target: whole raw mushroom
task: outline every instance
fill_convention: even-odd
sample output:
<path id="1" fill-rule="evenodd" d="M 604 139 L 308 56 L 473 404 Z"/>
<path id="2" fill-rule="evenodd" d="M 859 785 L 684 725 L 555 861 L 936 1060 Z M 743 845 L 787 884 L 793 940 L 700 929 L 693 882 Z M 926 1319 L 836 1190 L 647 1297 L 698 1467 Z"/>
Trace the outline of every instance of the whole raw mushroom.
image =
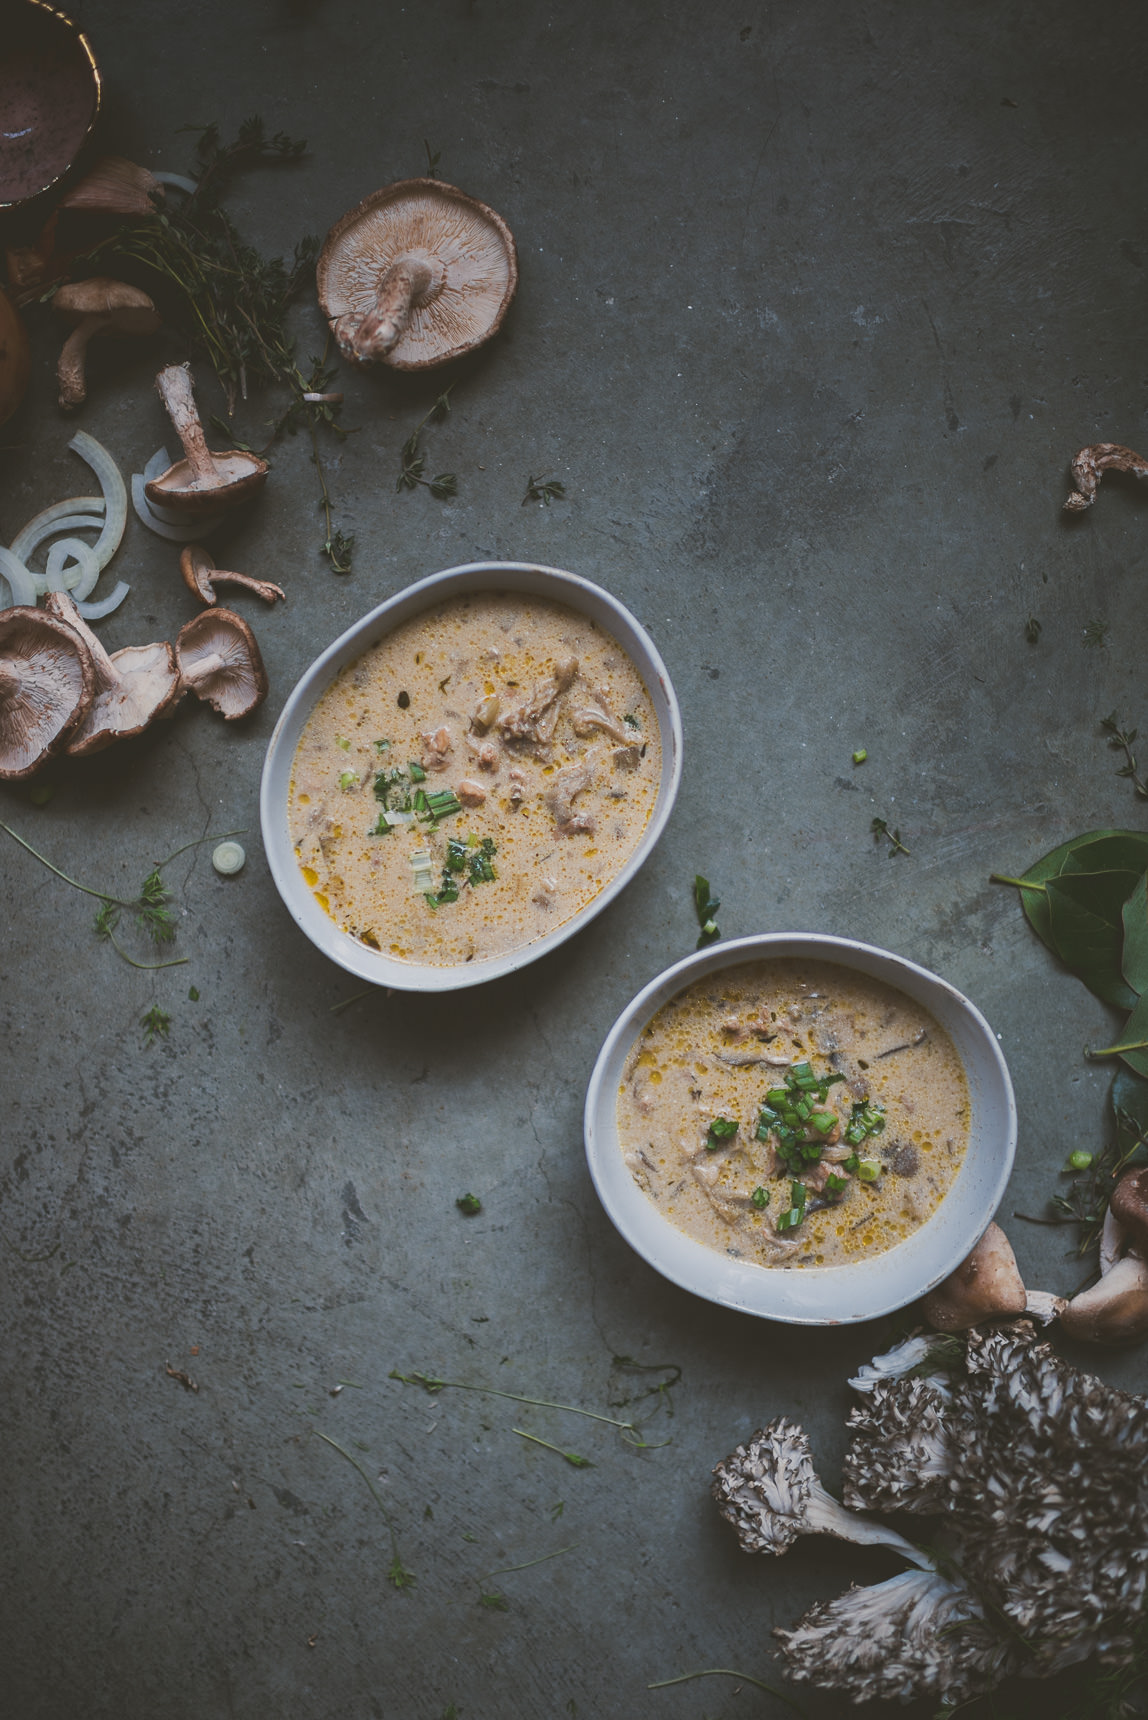
<path id="1" fill-rule="evenodd" d="M 268 581 L 262 581 L 241 573 L 218 569 L 208 551 L 200 544 L 190 543 L 183 549 L 180 559 L 181 572 L 185 583 L 195 596 L 206 605 L 214 605 L 216 601 L 216 585 L 228 585 L 247 590 L 269 603 L 286 600 L 282 588 Z"/>
<path id="2" fill-rule="evenodd" d="M 219 453 L 209 451 L 195 404 L 189 367 L 185 364 L 166 367 L 156 378 L 156 385 L 186 455 L 145 486 L 146 497 L 154 505 L 188 515 L 204 515 L 243 504 L 262 488 L 268 472 L 268 464 L 256 455 L 242 451 Z"/>
<path id="3" fill-rule="evenodd" d="M 173 647 L 166 642 L 124 648 L 109 655 L 67 593 L 51 592 L 45 603 L 50 613 L 71 628 L 86 645 L 95 673 L 95 695 L 80 724 L 66 742 L 66 751 L 72 756 L 85 756 L 105 749 L 116 741 L 137 735 L 174 707 L 182 693 Z"/>
<path id="4" fill-rule="evenodd" d="M 514 239 L 503 219 L 485 204 L 436 179 L 417 178 L 396 182 L 370 195 L 330 230 L 315 268 L 319 302 L 344 356 L 355 363 L 383 362 L 397 369 L 414 370 L 438 365 L 472 350 L 498 332 L 517 286 L 517 259 Z"/>
<path id="5" fill-rule="evenodd" d="M 91 706 L 95 688 L 95 668 L 84 640 L 66 623 L 33 607 L 15 606 L 0 612 L 0 780 L 17 780 L 31 775 L 46 759 L 62 749 Z"/>
<path id="6" fill-rule="evenodd" d="M 175 644 L 182 686 L 209 704 L 229 721 L 243 717 L 260 705 L 268 692 L 268 680 L 258 645 L 249 626 L 241 617 L 224 607 L 204 610 L 181 628 Z"/>
<path id="7" fill-rule="evenodd" d="M 142 337 L 157 332 L 162 322 L 150 296 L 129 284 L 106 277 L 94 277 L 61 286 L 52 300 L 54 310 L 72 320 L 75 326 L 65 342 L 57 364 L 60 409 L 73 410 L 85 401 L 87 393 L 85 366 L 88 342 L 96 336 L 114 334 Z"/>

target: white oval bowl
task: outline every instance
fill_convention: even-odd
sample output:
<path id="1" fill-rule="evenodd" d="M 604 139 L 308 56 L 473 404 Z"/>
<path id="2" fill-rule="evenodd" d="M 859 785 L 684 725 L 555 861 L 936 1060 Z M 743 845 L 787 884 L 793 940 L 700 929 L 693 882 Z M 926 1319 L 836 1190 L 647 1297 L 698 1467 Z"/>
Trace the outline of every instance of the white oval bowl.
<path id="1" fill-rule="evenodd" d="M 600 1052 L 588 1088 L 585 1109 L 585 1143 L 590 1173 L 606 1212 L 625 1240 L 664 1277 L 699 1296 L 742 1312 L 795 1324 L 834 1325 L 870 1320 L 902 1308 L 938 1284 L 967 1256 L 993 1218 L 1011 1173 L 1016 1144 L 1016 1108 L 1010 1077 L 995 1035 L 977 1008 L 945 980 L 895 954 L 849 939 L 820 934 L 768 933 L 713 946 L 674 965 L 644 988 L 616 1021 Z M 623 1159 L 616 1121 L 617 1097 L 627 1056 L 650 1019 L 668 1000 L 707 974 L 746 962 L 799 956 L 851 968 L 896 988 L 927 1009 L 952 1040 L 967 1074 L 971 1105 L 969 1145 L 953 1186 L 921 1228 L 886 1252 L 840 1267 L 775 1268 L 732 1258 L 689 1237 L 665 1218 L 635 1183 Z"/>
<path id="2" fill-rule="evenodd" d="M 652 641 L 630 612 L 605 590 L 572 573 L 530 563 L 480 562 L 456 567 L 425 578 L 380 604 L 334 641 L 310 666 L 291 693 L 270 739 L 263 770 L 260 803 L 263 840 L 272 877 L 289 912 L 309 939 L 338 965 L 366 981 L 405 991 L 441 992 L 465 988 L 506 975 L 543 956 L 577 932 L 619 894 L 649 855 L 669 818 L 680 783 L 683 735 L 677 700 L 665 666 Z M 652 815 L 637 846 L 618 873 L 591 902 L 549 934 L 499 956 L 446 967 L 404 962 L 369 948 L 339 928 L 319 906 L 303 878 L 289 830 L 288 801 L 293 764 L 302 731 L 318 701 L 340 672 L 403 622 L 443 600 L 482 591 L 518 591 L 551 599 L 593 619 L 618 642 L 640 673 L 654 708 L 662 747 L 662 774 Z"/>

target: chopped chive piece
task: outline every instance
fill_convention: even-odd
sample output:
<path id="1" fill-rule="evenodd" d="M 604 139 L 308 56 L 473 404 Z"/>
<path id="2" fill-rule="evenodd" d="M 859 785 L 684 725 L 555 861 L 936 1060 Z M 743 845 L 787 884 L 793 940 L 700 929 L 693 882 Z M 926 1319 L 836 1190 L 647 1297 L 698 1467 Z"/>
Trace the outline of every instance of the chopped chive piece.
<path id="1" fill-rule="evenodd" d="M 476 1195 L 468 1192 L 456 1199 L 455 1205 L 464 1216 L 474 1216 L 482 1212 L 482 1203 Z"/>
<path id="2" fill-rule="evenodd" d="M 758 1186 L 753 1192 L 751 1196 L 751 1203 L 755 1208 L 762 1210 L 768 1206 L 770 1199 L 770 1191 L 763 1186 Z"/>
<path id="3" fill-rule="evenodd" d="M 340 736 L 336 736 L 336 744 L 343 750 L 349 752 L 351 748 L 351 741 L 347 738 Z"/>
<path id="4" fill-rule="evenodd" d="M 376 824 L 369 829 L 368 835 L 375 835 L 390 834 L 392 827 L 387 821 L 385 812 L 380 812 Z"/>
<path id="5" fill-rule="evenodd" d="M 852 1152 L 843 1162 L 843 1169 L 856 1174 L 860 1164 L 860 1159 L 856 1152 Z"/>
<path id="6" fill-rule="evenodd" d="M 838 1121 L 836 1113 L 830 1111 L 820 1112 L 815 1111 L 809 1119 L 811 1126 L 822 1135 L 829 1134 Z"/>
<path id="7" fill-rule="evenodd" d="M 738 1121 L 719 1117 L 713 1120 L 709 1126 L 709 1132 L 719 1138 L 730 1138 L 737 1133 L 739 1126 Z"/>
<path id="8" fill-rule="evenodd" d="M 847 1182 L 845 1177 L 833 1173 L 828 1176 L 822 1192 L 825 1197 L 832 1200 L 839 1198 L 847 1187 Z"/>
<path id="9" fill-rule="evenodd" d="M 447 868 L 454 873 L 464 873 L 467 868 L 467 845 L 455 839 L 449 839 L 447 849 Z"/>
<path id="10" fill-rule="evenodd" d="M 770 1089 L 766 1095 L 766 1102 L 771 1105 L 776 1105 L 788 1102 L 789 1094 L 787 1088 L 782 1087 Z"/>
<path id="11" fill-rule="evenodd" d="M 856 767 L 867 761 L 867 749 L 861 748 L 856 750 L 852 754 L 852 762 Z"/>
<path id="12" fill-rule="evenodd" d="M 380 739 L 375 740 L 374 745 L 377 751 L 381 753 L 390 749 L 392 742 L 388 739 Z"/>
<path id="13" fill-rule="evenodd" d="M 806 1201 L 806 1187 L 804 1183 L 799 1181 L 793 1181 L 791 1185 L 791 1205 L 796 1208 L 804 1208 Z"/>
<path id="14" fill-rule="evenodd" d="M 420 764 L 414 761 L 409 761 L 407 768 L 411 782 L 421 782 L 426 780 L 426 771 Z"/>
<path id="15" fill-rule="evenodd" d="M 878 1160 L 868 1158 L 859 1160 L 856 1173 L 860 1181 L 868 1183 L 875 1182 L 881 1174 L 881 1166 Z"/>
<path id="16" fill-rule="evenodd" d="M 776 1227 L 779 1232 L 795 1229 L 801 1224 L 805 1216 L 804 1208 L 791 1208 L 779 1214 L 776 1223 Z"/>
<path id="17" fill-rule="evenodd" d="M 345 791 L 357 782 L 357 773 L 353 771 L 347 771 L 340 774 L 338 781 L 340 789 Z"/>

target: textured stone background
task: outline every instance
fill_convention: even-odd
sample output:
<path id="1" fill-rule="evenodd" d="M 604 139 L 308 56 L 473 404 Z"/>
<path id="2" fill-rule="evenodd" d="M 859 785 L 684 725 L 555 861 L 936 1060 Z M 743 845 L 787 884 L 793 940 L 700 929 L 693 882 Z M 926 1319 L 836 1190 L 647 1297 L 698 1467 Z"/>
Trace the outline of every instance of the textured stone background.
<path id="1" fill-rule="evenodd" d="M 1148 731 L 1143 659 L 1148 494 L 1116 479 L 1076 525 L 1061 520 L 1068 456 L 1086 440 L 1145 441 L 1145 12 L 1137 5 L 800 0 L 592 4 L 191 0 L 182 8 L 98 0 L 81 8 L 108 81 L 103 144 L 156 168 L 184 169 L 193 143 L 177 129 L 218 119 L 227 135 L 249 112 L 310 142 L 301 164 L 244 175 L 230 205 L 245 233 L 276 253 L 440 150 L 440 173 L 499 209 L 519 239 L 522 286 L 502 337 L 457 373 L 451 418 L 426 434 L 430 467 L 458 472 L 457 500 L 394 494 L 399 448 L 444 383 L 342 372 L 348 441 L 323 445 L 337 523 L 358 537 L 353 574 L 339 579 L 321 560 L 316 478 L 303 437 L 279 447 L 264 499 L 220 541 L 233 565 L 283 581 L 288 605 L 252 616 L 273 680 L 266 708 L 235 733 L 198 707 L 151 736 L 54 774 L 55 798 L 37 809 L 18 785 L 0 792 L 0 817 L 76 877 L 130 893 L 153 861 L 200 835 L 246 828 L 247 870 L 222 881 L 200 847 L 172 865 L 186 967 L 141 974 L 91 936 L 91 907 L 0 833 L 3 942 L 1 1652 L 12 1720 L 324 1720 L 336 1716 L 478 1720 L 702 1720 L 786 1711 L 768 1695 L 721 1679 L 649 1693 L 649 1682 L 716 1665 L 772 1678 L 768 1632 L 818 1596 L 893 1572 L 885 1556 L 804 1541 L 781 1564 L 742 1557 L 707 1497 L 710 1466 L 775 1412 L 805 1420 L 831 1483 L 844 1445 L 845 1376 L 899 1326 L 815 1332 L 774 1327 L 703 1304 L 663 1282 L 618 1238 L 597 1203 L 581 1153 L 581 1100 L 601 1037 L 635 990 L 694 945 L 691 878 L 704 870 L 721 896 L 724 934 L 811 927 L 875 941 L 936 969 L 968 993 L 1002 1034 L 1022 1120 L 1016 1178 L 1002 1209 L 1029 1282 L 1063 1290 L 1080 1282 L 1066 1236 L 1006 1216 L 1042 1208 L 1068 1149 L 1102 1144 L 1108 1075 L 1080 1055 L 1118 1024 L 1028 933 L 1013 893 L 989 883 L 1081 830 L 1144 821 L 1097 724 L 1113 708 Z M 471 997 L 371 997 L 332 1013 L 358 986 L 305 943 L 278 900 L 261 855 L 256 804 L 263 749 L 288 691 L 319 648 L 385 596 L 439 567 L 500 556 L 570 567 L 613 590 L 651 629 L 679 690 L 688 744 L 681 798 L 661 846 L 627 894 L 561 952 Z M 0 455 L 0 538 L 48 502 L 86 486 L 54 403 L 55 329 L 34 312 L 34 388 Z M 146 350 L 95 347 L 83 425 L 136 471 L 168 432 L 150 377 L 183 350 L 169 333 Z M 619 1353 L 683 1372 L 642 1453 L 596 1422 L 466 1392 L 426 1395 L 387 1377 L 396 1366 L 617 1414 Z M 101 630 L 110 647 L 173 634 L 191 610 L 170 549 L 132 520 L 119 561 L 133 596 Z M 388 1528 L 364 1481 L 315 1431 L 353 1451 L 384 1503 L 416 1588 L 390 1588 Z M 869 835 L 875 813 L 898 825 L 913 857 L 888 860 Z M 1142 1353 L 1101 1357 L 1105 1378 L 1143 1388 Z M 560 477 L 566 501 L 520 506 L 530 473 Z M 170 1040 L 144 1048 L 139 1017 L 155 1003 L 172 1014 Z M 296 315 L 301 356 L 320 350 L 320 321 L 308 295 Z M 511 1431 L 518 1427 L 594 1460 L 579 1471 Z M 256 440 L 275 403 L 254 396 L 238 422 Z M 479 1192 L 483 1216 L 462 1221 L 453 1199 Z M 195 1374 L 196 1396 L 165 1375 L 166 1362 Z M 1082 642 L 1093 620 L 1110 624 L 1103 649 Z M 223 406 L 201 363 L 204 408 Z"/>

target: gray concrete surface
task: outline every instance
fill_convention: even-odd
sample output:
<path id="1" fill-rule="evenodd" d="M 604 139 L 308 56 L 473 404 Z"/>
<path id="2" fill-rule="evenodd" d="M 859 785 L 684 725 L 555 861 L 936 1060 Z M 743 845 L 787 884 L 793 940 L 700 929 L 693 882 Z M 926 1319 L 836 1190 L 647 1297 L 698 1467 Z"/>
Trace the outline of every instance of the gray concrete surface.
<path id="1" fill-rule="evenodd" d="M 129 893 L 154 860 L 210 832 L 246 829 L 247 870 L 222 881 L 199 846 L 171 865 L 185 966 L 143 974 L 91 935 L 92 906 L 3 835 L 2 1409 L 0 1665 L 11 1720 L 333 1720 L 334 1716 L 692 1720 L 787 1712 L 765 1692 L 717 1679 L 651 1692 L 650 1683 L 709 1666 L 773 1678 L 768 1632 L 820 1595 L 892 1572 L 883 1557 L 802 1543 L 780 1564 L 742 1557 L 707 1497 L 710 1466 L 772 1413 L 803 1418 L 831 1482 L 844 1447 L 845 1375 L 897 1326 L 807 1333 L 753 1322 L 674 1290 L 627 1249 L 599 1208 L 581 1154 L 581 1097 L 603 1033 L 638 987 L 693 946 L 692 874 L 706 871 L 723 900 L 722 931 L 812 927 L 869 939 L 932 966 L 969 993 L 999 1030 L 1018 1092 L 1021 1149 L 1004 1212 L 1042 1210 L 1067 1149 L 1102 1144 L 1108 1074 L 1081 1057 L 1117 1023 L 1029 934 L 1012 893 L 988 882 L 1081 830 L 1145 817 L 1097 725 L 1112 708 L 1148 733 L 1143 657 L 1148 496 L 1118 479 L 1075 527 L 1060 518 L 1069 455 L 1087 440 L 1145 441 L 1145 12 L 1136 5 L 800 0 L 553 5 L 332 0 L 167 6 L 94 0 L 82 10 L 108 81 L 103 143 L 155 168 L 185 168 L 189 125 L 262 116 L 310 143 L 298 166 L 244 175 L 230 204 L 245 233 L 276 253 L 440 150 L 440 172 L 502 212 L 521 246 L 521 291 L 502 338 L 458 375 L 451 418 L 427 434 L 431 466 L 458 472 L 457 500 L 394 493 L 399 447 L 443 384 L 342 373 L 349 441 L 324 448 L 337 523 L 358 537 L 353 574 L 337 578 L 321 559 L 316 480 L 304 438 L 281 445 L 264 499 L 225 541 L 239 566 L 283 581 L 287 607 L 253 614 L 273 682 L 265 710 L 233 733 L 202 709 L 51 779 L 56 794 L 39 808 L 18 785 L 0 792 L 0 817 L 73 877 Z M 479 996 L 366 998 L 301 938 L 261 860 L 256 804 L 262 753 L 283 700 L 317 650 L 380 598 L 436 568 L 481 558 L 541 559 L 600 580 L 648 624 L 684 706 L 687 748 L 682 797 L 658 851 L 626 895 L 565 949 Z M 35 311 L 32 394 L 3 437 L 0 537 L 82 481 L 54 403 L 51 318 Z M 167 428 L 149 382 L 159 359 L 184 356 L 171 334 L 145 354 L 97 348 L 82 424 L 137 470 Z M 131 520 L 120 560 L 133 596 L 101 630 L 112 646 L 173 634 L 191 610 L 170 549 Z M 637 1452 L 607 1425 L 470 1391 L 425 1394 L 390 1377 L 411 1370 L 600 1412 L 664 1373 L 624 1374 L 613 1356 L 682 1372 Z M 1067 1234 L 1005 1219 L 1030 1282 L 1073 1289 Z M 1106 1378 L 1144 1388 L 1142 1351 L 1099 1358 Z M 898 826 L 912 856 L 888 859 L 869 833 L 875 814 Z M 563 480 L 565 501 L 522 507 L 529 474 Z M 301 355 L 319 350 L 319 318 L 308 294 L 296 315 Z M 171 1014 L 170 1038 L 145 1047 L 139 1018 L 156 1003 Z M 255 439 L 276 403 L 252 397 L 238 422 Z M 388 1584 L 393 1548 L 380 1500 L 416 1587 Z M 577 1470 L 515 1428 L 593 1460 Z M 485 1207 L 467 1222 L 453 1202 L 467 1188 Z M 204 404 L 223 409 L 200 362 Z"/>

